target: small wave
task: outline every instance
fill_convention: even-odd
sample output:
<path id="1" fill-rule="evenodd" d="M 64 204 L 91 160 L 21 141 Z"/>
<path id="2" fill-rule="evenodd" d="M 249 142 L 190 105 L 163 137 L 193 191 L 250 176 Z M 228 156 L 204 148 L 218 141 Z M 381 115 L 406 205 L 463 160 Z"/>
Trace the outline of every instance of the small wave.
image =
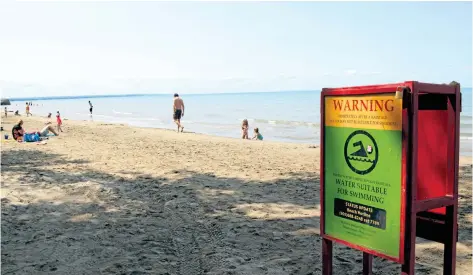
<path id="1" fill-rule="evenodd" d="M 473 137 L 471 136 L 460 136 L 460 140 L 473 140 Z"/>
<path id="2" fill-rule="evenodd" d="M 275 138 L 279 139 L 292 140 L 303 141 L 307 141 L 311 140 L 315 142 L 317 139 L 316 137 L 312 137 L 296 136 L 275 136 Z"/>
<path id="3" fill-rule="evenodd" d="M 150 121 L 154 121 L 163 122 L 163 120 L 158 118 L 146 117 L 140 117 L 138 118 L 134 118 L 137 120 Z"/>
<path id="4" fill-rule="evenodd" d="M 96 117 L 109 118 L 116 119 L 116 117 L 107 115 L 95 114 L 93 114 L 92 117 Z M 90 114 L 86 114 L 89 116 L 90 116 Z"/>
<path id="5" fill-rule="evenodd" d="M 117 114 L 132 115 L 133 115 L 133 113 L 125 112 L 120 112 L 113 110 L 112 109 L 113 113 Z"/>
<path id="6" fill-rule="evenodd" d="M 298 126 L 315 127 L 319 127 L 319 123 L 300 121 L 281 120 L 277 120 L 257 119 L 248 119 L 249 122 L 267 124 L 272 125 L 291 126 Z"/>

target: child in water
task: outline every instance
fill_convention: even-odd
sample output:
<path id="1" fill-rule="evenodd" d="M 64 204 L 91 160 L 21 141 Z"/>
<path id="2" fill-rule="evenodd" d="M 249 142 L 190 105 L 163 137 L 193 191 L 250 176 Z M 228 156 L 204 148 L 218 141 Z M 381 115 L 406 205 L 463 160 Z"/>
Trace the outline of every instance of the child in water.
<path id="1" fill-rule="evenodd" d="M 246 119 L 244 119 L 242 123 L 242 138 L 245 139 L 249 139 L 248 132 L 249 126 L 248 124 L 248 120 Z"/>
<path id="2" fill-rule="evenodd" d="M 257 128 L 255 128 L 254 131 L 254 137 L 251 139 L 256 140 L 261 140 L 261 141 L 263 140 L 263 136 L 259 133 L 259 129 Z"/>
<path id="3" fill-rule="evenodd" d="M 57 111 L 57 116 L 56 114 L 57 122 L 57 127 L 58 131 L 64 132 L 63 131 L 61 127 L 62 124 L 62 120 L 61 120 L 59 111 Z"/>

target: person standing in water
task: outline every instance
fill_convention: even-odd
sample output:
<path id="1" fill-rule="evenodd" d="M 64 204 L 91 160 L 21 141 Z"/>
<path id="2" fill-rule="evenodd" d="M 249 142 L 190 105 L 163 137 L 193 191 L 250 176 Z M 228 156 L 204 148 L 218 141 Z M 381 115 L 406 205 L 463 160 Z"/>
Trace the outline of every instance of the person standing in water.
<path id="1" fill-rule="evenodd" d="M 89 110 L 91 116 L 93 112 L 93 106 L 91 102 L 92 101 L 88 101 L 90 107 Z"/>
<path id="2" fill-rule="evenodd" d="M 177 131 L 181 130 L 182 133 L 184 128 L 183 126 L 182 126 L 180 121 L 181 119 L 184 115 L 184 103 L 177 93 L 175 93 L 174 96 L 173 110 L 174 110 L 173 118 L 178 127 L 178 129 Z"/>

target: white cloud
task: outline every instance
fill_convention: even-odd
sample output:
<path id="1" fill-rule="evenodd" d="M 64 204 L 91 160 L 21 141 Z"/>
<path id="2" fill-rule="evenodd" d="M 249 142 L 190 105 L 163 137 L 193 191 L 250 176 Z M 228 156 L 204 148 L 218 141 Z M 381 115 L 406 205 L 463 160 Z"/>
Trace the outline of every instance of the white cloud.
<path id="1" fill-rule="evenodd" d="M 352 69 L 350 70 L 346 70 L 345 73 L 347 75 L 353 75 L 357 74 L 357 70 Z"/>

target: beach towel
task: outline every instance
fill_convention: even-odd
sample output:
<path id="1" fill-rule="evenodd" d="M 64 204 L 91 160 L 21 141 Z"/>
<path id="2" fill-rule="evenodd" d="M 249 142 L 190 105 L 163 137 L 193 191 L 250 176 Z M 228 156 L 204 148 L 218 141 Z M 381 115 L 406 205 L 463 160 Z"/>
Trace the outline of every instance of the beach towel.
<path id="1" fill-rule="evenodd" d="M 23 142 L 38 142 L 42 139 L 40 139 L 40 135 L 37 133 L 25 133 L 23 137 Z"/>

